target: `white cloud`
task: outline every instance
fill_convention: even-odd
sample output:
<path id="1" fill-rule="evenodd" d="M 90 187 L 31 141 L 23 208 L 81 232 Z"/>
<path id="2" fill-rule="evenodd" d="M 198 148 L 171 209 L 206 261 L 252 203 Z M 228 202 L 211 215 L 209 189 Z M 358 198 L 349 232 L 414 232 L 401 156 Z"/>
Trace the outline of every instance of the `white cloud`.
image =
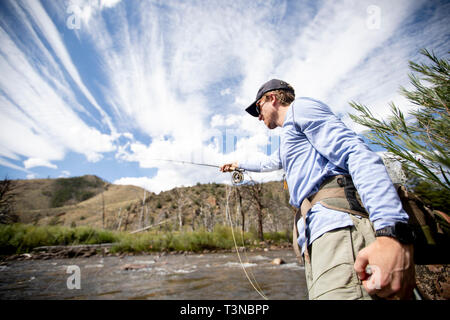
<path id="1" fill-rule="evenodd" d="M 387 92 L 392 95 L 392 86 L 384 86 L 383 90 L 379 90 L 374 86 L 386 82 L 381 80 L 384 76 L 397 87 L 399 78 L 404 81 L 404 75 L 407 70 L 407 61 L 405 57 L 405 49 L 398 46 L 394 48 L 387 42 L 411 14 L 420 7 L 423 1 L 357 1 L 340 1 L 338 2 L 325 2 L 315 17 L 302 31 L 288 50 L 288 58 L 283 61 L 280 68 L 285 70 L 285 75 L 301 95 L 316 97 L 323 99 L 339 97 L 340 101 L 330 100 L 331 106 L 337 111 L 345 109 L 346 101 L 355 94 L 361 95 L 374 93 L 379 96 Z M 377 5 L 381 11 L 381 22 L 380 29 L 371 30 L 367 26 L 367 20 L 369 16 L 367 9 L 369 5 Z M 392 67 L 398 67 L 397 61 L 401 61 L 399 72 L 393 72 Z"/>
<path id="2" fill-rule="evenodd" d="M 292 83 L 297 89 L 298 96 L 309 95 L 336 103 L 330 104 L 335 111 L 348 111 L 347 102 L 353 97 L 368 93 L 374 80 L 389 75 L 389 69 L 379 70 L 385 59 L 404 61 L 406 52 L 389 48 L 374 55 L 394 34 L 398 27 L 421 3 L 374 1 L 359 2 L 344 1 L 340 2 L 323 2 L 316 13 L 305 5 L 300 5 L 297 12 L 287 12 L 287 4 L 271 2 L 241 5 L 218 2 L 205 4 L 196 3 L 168 5 L 168 11 L 161 11 L 151 4 L 141 2 L 136 9 L 142 12 L 138 21 L 138 29 L 147 30 L 143 34 L 132 29 L 122 7 L 117 12 L 117 32 L 113 35 L 107 32 L 105 21 L 100 18 L 90 21 L 90 28 L 85 31 L 97 46 L 98 54 L 105 60 L 104 70 L 111 82 L 109 88 L 111 104 L 115 106 L 117 115 L 131 125 L 136 125 L 154 139 L 149 146 L 136 142 L 118 156 L 129 161 L 138 161 L 141 167 L 159 167 L 158 174 L 150 181 L 157 181 L 152 187 L 187 183 L 185 171 L 180 168 L 173 170 L 171 165 L 156 163 L 150 159 L 160 158 L 186 160 L 200 155 L 221 163 L 232 156 L 249 157 L 267 144 L 269 134 L 263 125 L 243 112 L 244 107 L 252 101 L 259 86 L 271 77 L 280 77 Z M 220 88 L 215 92 L 203 92 L 219 79 L 230 78 L 237 75 L 243 76 L 233 103 L 221 106 L 218 113 L 212 114 L 207 96 L 225 97 L 235 91 L 230 87 Z M 242 132 L 237 138 L 236 151 L 226 155 L 221 154 L 220 148 L 208 149 L 208 142 L 219 130 L 231 129 Z M 399 73 L 408 67 L 404 63 L 368 101 L 373 101 L 375 97 L 396 97 Z M 381 30 L 367 29 L 367 7 L 372 4 L 379 5 L 382 13 Z M 288 25 L 289 41 L 277 32 L 273 21 L 282 21 L 288 14 L 299 15 L 298 22 Z M 114 42 L 122 44 L 113 53 L 109 49 Z M 202 169 L 192 168 L 190 170 L 199 173 Z"/>
<path id="3" fill-rule="evenodd" d="M 222 96 L 229 95 L 232 93 L 231 88 L 225 88 L 227 89 L 223 89 L 220 91 L 220 95 Z"/>
<path id="4" fill-rule="evenodd" d="M 79 74 L 62 40 L 56 27 L 40 3 L 41 2 L 30 0 L 32 1 L 24 1 L 23 4 L 26 9 L 28 14 L 32 17 L 34 22 L 39 28 L 43 35 L 45 35 L 46 39 L 52 48 L 54 52 L 75 83 L 76 83 L 81 91 L 101 115 L 103 123 L 107 124 L 112 133 L 117 133 L 111 122 L 111 120 L 98 103 L 84 83 Z"/>
<path id="5" fill-rule="evenodd" d="M 177 186 L 191 186 L 199 182 L 204 183 L 218 182 L 221 183 L 229 183 L 230 179 L 228 174 L 220 173 L 218 169 L 205 167 L 203 168 L 198 168 L 195 166 L 188 165 L 163 163 L 160 162 L 158 173 L 153 178 L 143 177 L 125 177 L 112 182 L 115 184 L 128 185 L 128 184 L 140 186 L 150 191 L 157 193 L 171 189 Z"/>
<path id="6" fill-rule="evenodd" d="M 65 170 L 61 171 L 61 172 L 59 177 L 61 178 L 68 177 L 70 176 L 70 172 L 66 170 Z"/>
<path id="7" fill-rule="evenodd" d="M 36 125 L 36 122 L 32 121 L 27 115 L 21 112 L 8 102 L 0 98 L 2 112 L 1 114 L 2 126 L 0 126 L 0 155 L 11 159 L 18 160 L 20 156 L 42 158 L 50 160 L 59 160 L 63 158 L 64 154 L 64 147 L 58 144 L 52 143 L 52 139 Z M 0 69 L 1 67 L 1 57 L 0 59 Z M 16 93 L 21 95 L 21 92 Z"/>
<path id="8" fill-rule="evenodd" d="M 23 157 L 40 159 L 49 162 L 63 159 L 69 150 L 84 154 L 89 161 L 101 161 L 104 152 L 116 151 L 117 160 L 136 162 L 143 168 L 157 167 L 159 172 L 152 178 L 126 178 L 117 181 L 139 183 L 153 190 L 162 190 L 181 184 L 227 180 L 226 175 L 203 168 L 156 162 L 152 159 L 161 158 L 219 164 L 230 160 L 264 154 L 269 137 L 277 133 L 269 131 L 256 119 L 246 114 L 244 109 L 253 100 L 260 85 L 271 78 L 282 78 L 294 85 L 298 96 L 312 96 L 329 104 L 334 111 L 344 114 L 343 120 L 356 131 L 362 131 L 345 115 L 349 110 L 348 101 L 356 100 L 368 105 L 381 116 L 386 116 L 389 101 L 394 100 L 406 109 L 405 102 L 397 93 L 398 86 L 407 82 L 407 60 L 418 47 L 435 40 L 444 45 L 445 36 L 437 34 L 446 24 L 437 12 L 419 37 L 407 34 L 408 19 L 426 2 L 422 1 L 296 1 L 229 2 L 219 1 L 197 2 L 164 2 L 164 6 L 152 1 L 72 0 L 65 2 L 66 7 L 49 5 L 57 8 L 57 14 L 50 15 L 39 2 L 23 2 L 11 4 L 28 37 L 17 36 L 11 27 L 0 29 L 0 71 L 9 76 L 0 80 L 0 88 L 7 96 L 0 95 L 1 121 L 6 124 L 0 129 L 0 156 L 18 161 Z M 50 17 L 68 16 L 65 10 L 69 4 L 77 6 L 82 22 L 80 29 L 72 30 L 97 63 L 101 74 L 93 74 L 90 83 L 82 78 L 75 58 L 66 46 L 64 33 Z M 367 26 L 369 4 L 381 8 L 380 29 L 371 30 Z M 7 135 L 16 131 L 20 142 L 16 144 Z M 87 84 L 97 81 L 102 83 L 93 89 Z M 94 110 L 81 102 L 85 97 Z M 226 155 L 221 151 L 224 143 L 228 149 Z M 271 175 L 256 175 L 262 179 Z M 79 90 L 84 98 L 78 99 Z M 101 131 L 106 126 L 108 133 Z"/>
<path id="9" fill-rule="evenodd" d="M 112 8 L 121 2 L 121 0 L 69 0 L 67 4 L 67 8 L 71 7 L 70 8 L 70 12 L 75 14 L 77 19 L 81 19 L 86 25 L 88 25 L 92 17 L 96 17 L 102 10 Z"/>
<path id="10" fill-rule="evenodd" d="M 0 40 L 1 46 L 0 67 L 1 73 L 9 77 L 0 77 L 0 87 L 2 91 L 0 98 L 1 117 L 2 125 L 0 129 L 0 155 L 17 160 L 19 156 L 39 159 L 43 161 L 62 160 L 68 150 L 85 154 L 89 161 L 98 161 L 102 157 L 101 153 L 111 151 L 115 148 L 113 144 L 114 137 L 100 132 L 95 128 L 89 126 L 77 115 L 76 110 L 84 110 L 76 100 L 74 94 L 68 94 L 72 90 L 58 70 L 58 65 L 44 45 L 36 33 L 30 32 L 31 38 L 18 38 L 14 35 L 10 36 L 6 30 L 0 26 Z M 57 55 L 76 79 L 78 75 L 58 36 L 53 35 L 54 39 L 50 35 L 49 41 L 54 42 L 54 48 Z M 54 27 L 49 27 L 48 17 L 42 13 L 42 8 L 38 8 L 35 14 L 36 23 L 51 34 L 56 32 Z M 26 21 L 25 26 L 28 30 L 32 30 L 30 23 Z M 23 15 L 23 10 L 15 6 L 19 15 Z M 28 41 L 28 48 L 23 46 L 23 41 Z M 10 138 L 14 133 L 14 139 Z"/>
<path id="11" fill-rule="evenodd" d="M 247 115 L 241 115 L 231 114 L 227 115 L 217 114 L 213 116 L 212 116 L 211 120 L 210 125 L 213 128 L 226 127 L 232 127 L 239 128 L 242 124 L 245 119 L 244 117 L 247 117 Z"/>
<path id="12" fill-rule="evenodd" d="M 46 167 L 54 169 L 57 169 L 57 166 L 49 162 L 48 160 L 36 158 L 29 158 L 23 162 L 26 169 L 29 169 L 35 167 Z"/>
<path id="13" fill-rule="evenodd" d="M 0 165 L 3 166 L 7 167 L 12 169 L 21 171 L 26 172 L 28 173 L 29 171 L 8 161 L 0 157 Z"/>
<path id="14" fill-rule="evenodd" d="M 101 8 L 105 7 L 107 8 L 111 8 L 117 5 L 121 0 L 101 0 L 100 2 L 100 6 Z"/>

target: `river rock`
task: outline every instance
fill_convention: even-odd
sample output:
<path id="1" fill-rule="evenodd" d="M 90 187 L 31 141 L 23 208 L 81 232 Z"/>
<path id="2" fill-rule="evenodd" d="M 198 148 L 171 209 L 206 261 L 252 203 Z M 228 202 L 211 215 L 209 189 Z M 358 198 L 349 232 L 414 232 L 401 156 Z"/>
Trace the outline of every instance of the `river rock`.
<path id="1" fill-rule="evenodd" d="M 285 261 L 283 259 L 279 258 L 275 258 L 271 263 L 275 265 L 278 265 L 285 264 Z"/>
<path id="2" fill-rule="evenodd" d="M 95 249 L 90 249 L 92 250 L 89 250 L 82 255 L 81 257 L 85 258 L 90 257 L 96 254 L 97 253 Z"/>
<path id="3" fill-rule="evenodd" d="M 126 264 L 121 267 L 121 270 L 138 270 L 147 268 L 150 266 L 147 264 Z"/>

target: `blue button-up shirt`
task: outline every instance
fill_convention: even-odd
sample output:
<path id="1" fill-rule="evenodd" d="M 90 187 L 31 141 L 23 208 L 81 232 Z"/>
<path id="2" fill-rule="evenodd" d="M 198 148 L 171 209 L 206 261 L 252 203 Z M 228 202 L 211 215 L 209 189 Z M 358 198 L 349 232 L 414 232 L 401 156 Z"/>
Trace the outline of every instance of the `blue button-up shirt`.
<path id="1" fill-rule="evenodd" d="M 361 137 L 347 127 L 330 109 L 325 103 L 309 98 L 298 98 L 290 106 L 285 118 L 280 137 L 280 148 L 271 155 L 255 161 L 244 161 L 239 163 L 239 167 L 249 171 L 261 172 L 285 169 L 290 195 L 290 204 L 299 209 L 303 200 L 318 191 L 321 184 L 327 177 L 342 174 L 350 174 L 363 203 L 376 230 L 393 224 L 397 222 L 408 222 L 408 214 L 403 210 L 401 202 L 381 158 L 366 145 Z M 326 232 L 339 228 L 354 225 L 348 213 L 327 209 L 318 203 L 314 205 L 307 215 L 306 224 L 306 233 L 309 244 Z M 305 250 L 305 223 L 300 219 L 297 226 L 299 233 L 298 243 Z"/>

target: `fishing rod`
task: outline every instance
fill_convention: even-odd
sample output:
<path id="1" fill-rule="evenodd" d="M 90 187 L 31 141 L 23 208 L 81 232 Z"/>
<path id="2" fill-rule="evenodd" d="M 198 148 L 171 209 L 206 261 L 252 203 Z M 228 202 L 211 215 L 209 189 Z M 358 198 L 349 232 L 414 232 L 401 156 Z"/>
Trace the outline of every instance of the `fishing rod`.
<path id="1" fill-rule="evenodd" d="M 199 166 L 212 167 L 217 168 L 221 168 L 220 166 L 216 165 L 186 161 L 179 160 L 165 159 L 149 159 L 151 160 L 158 161 L 173 162 L 171 163 L 187 164 Z M 237 185 L 243 182 L 244 178 L 243 174 L 245 170 L 240 168 L 237 168 L 233 170 L 232 175 L 232 181 L 233 185 Z"/>

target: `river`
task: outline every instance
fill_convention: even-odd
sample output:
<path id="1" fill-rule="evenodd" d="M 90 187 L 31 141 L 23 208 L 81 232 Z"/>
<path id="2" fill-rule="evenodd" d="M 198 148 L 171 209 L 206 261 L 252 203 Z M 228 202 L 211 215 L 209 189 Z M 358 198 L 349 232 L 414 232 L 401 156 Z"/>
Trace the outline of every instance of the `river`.
<path id="1" fill-rule="evenodd" d="M 236 253 L 225 253 L 162 255 L 157 254 L 133 256 L 95 256 L 87 258 L 11 261 L 0 266 L 0 300 L 33 299 L 127 299 L 182 300 L 186 299 L 197 300 L 211 300 L 215 299 L 232 300 L 259 300 L 263 299 L 254 287 L 269 299 L 278 300 L 303 300 L 307 298 L 304 268 L 299 265 L 292 250 L 282 249 L 277 250 L 241 253 L 241 258 L 247 274 L 253 281 L 253 286 L 246 276 Z M 282 258 L 286 263 L 279 265 L 275 265 L 271 263 L 274 258 Z"/>

